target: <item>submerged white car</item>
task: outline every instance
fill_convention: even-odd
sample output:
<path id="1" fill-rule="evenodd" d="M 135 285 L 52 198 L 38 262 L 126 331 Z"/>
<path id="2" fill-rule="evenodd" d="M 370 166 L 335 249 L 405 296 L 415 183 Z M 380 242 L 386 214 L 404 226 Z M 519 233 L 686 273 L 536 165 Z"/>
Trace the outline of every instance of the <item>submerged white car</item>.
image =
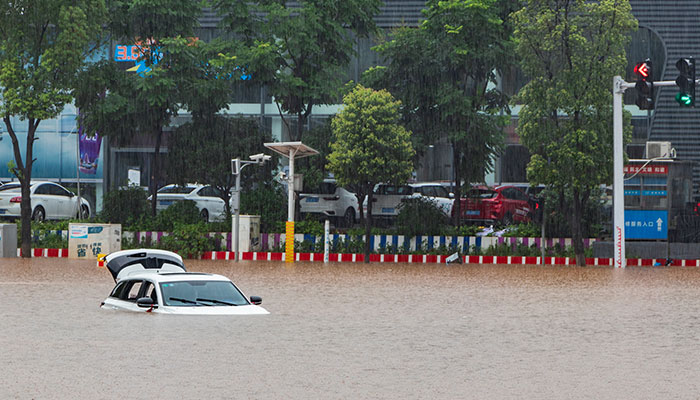
<path id="1" fill-rule="evenodd" d="M 168 314 L 203 315 L 253 315 L 270 314 L 261 306 L 262 298 L 255 296 L 246 297 L 227 277 L 215 274 L 187 272 L 180 256 L 172 252 L 154 249 L 135 249 L 115 252 L 105 257 L 104 261 L 107 268 L 115 279 L 116 285 L 107 299 L 101 303 L 103 309 Z"/>

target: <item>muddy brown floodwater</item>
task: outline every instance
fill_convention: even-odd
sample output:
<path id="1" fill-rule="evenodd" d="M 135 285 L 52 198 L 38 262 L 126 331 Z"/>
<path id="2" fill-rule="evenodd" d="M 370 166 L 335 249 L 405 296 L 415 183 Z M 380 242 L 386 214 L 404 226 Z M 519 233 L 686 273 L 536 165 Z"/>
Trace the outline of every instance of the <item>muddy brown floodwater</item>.
<path id="1" fill-rule="evenodd" d="M 346 264 L 204 261 L 188 261 L 188 270 L 220 273 L 233 279 L 247 295 L 260 295 L 270 316 L 202 317 L 128 313 L 103 310 L 98 307 L 114 285 L 108 272 L 85 260 L 41 259 L 0 259 L 0 398 L 73 399 L 470 399 L 645 399 L 698 398 L 700 394 L 700 269 L 662 268 L 584 268 L 570 267 L 374 264 Z"/>

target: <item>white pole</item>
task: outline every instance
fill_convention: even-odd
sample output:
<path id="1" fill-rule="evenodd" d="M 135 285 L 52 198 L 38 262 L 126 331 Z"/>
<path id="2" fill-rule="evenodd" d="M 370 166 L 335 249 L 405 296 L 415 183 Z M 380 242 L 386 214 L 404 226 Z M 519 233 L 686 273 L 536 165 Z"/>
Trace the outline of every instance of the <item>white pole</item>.
<path id="1" fill-rule="evenodd" d="M 330 223 L 328 219 L 325 220 L 324 229 L 324 263 L 328 263 L 329 261 L 330 236 L 329 231 L 330 233 Z"/>
<path id="2" fill-rule="evenodd" d="M 289 166 L 288 189 L 288 222 L 294 222 L 294 207 L 295 203 L 294 194 L 294 157 L 295 153 L 293 149 L 289 149 Z"/>
<path id="3" fill-rule="evenodd" d="M 77 176 L 76 174 L 77 180 L 77 199 L 78 207 L 77 205 L 78 211 L 78 220 L 81 220 L 82 212 L 81 208 L 82 204 L 81 198 L 80 181 L 80 161 L 81 163 L 80 154 L 80 133 L 78 130 L 77 135 Z"/>
<path id="4" fill-rule="evenodd" d="M 624 156 L 623 139 L 622 96 L 626 88 L 625 83 L 620 76 L 615 76 L 613 80 L 613 110 L 614 138 L 613 193 L 614 215 L 614 266 L 617 268 L 626 268 L 624 219 L 624 193 L 623 156 Z"/>
<path id="5" fill-rule="evenodd" d="M 236 175 L 236 187 L 233 195 L 235 198 L 233 202 L 235 216 L 234 219 L 234 225 L 233 227 L 235 248 L 235 261 L 238 262 L 240 258 L 239 247 L 239 226 L 240 204 L 240 178 L 241 172 L 240 169 Z"/>

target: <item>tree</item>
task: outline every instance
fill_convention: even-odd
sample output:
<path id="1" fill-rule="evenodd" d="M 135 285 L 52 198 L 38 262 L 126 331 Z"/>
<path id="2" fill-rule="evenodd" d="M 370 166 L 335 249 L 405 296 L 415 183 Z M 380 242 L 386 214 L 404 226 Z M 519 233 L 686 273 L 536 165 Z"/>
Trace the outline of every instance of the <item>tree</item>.
<path id="1" fill-rule="evenodd" d="M 157 191 L 160 184 L 160 149 L 165 128 L 177 113 L 182 103 L 180 84 L 183 78 L 182 69 L 176 67 L 176 61 L 183 61 L 174 54 L 169 53 L 166 48 L 170 40 L 178 38 L 194 42 L 194 30 L 197 26 L 201 3 L 196 0 L 143 0 L 137 1 L 116 0 L 109 2 L 109 14 L 113 17 L 109 24 L 110 33 L 116 38 L 138 46 L 140 54 L 138 61 L 144 64 L 138 73 L 121 72 L 113 61 L 106 61 L 83 75 L 75 104 L 81 109 L 81 126 L 84 132 L 90 133 L 97 132 L 122 144 L 138 136 L 147 136 L 154 142 L 154 153 L 151 164 L 150 190 L 152 194 L 151 214 L 156 215 Z"/>
<path id="2" fill-rule="evenodd" d="M 490 169 L 503 144 L 503 127 L 508 120 L 498 115 L 508 110 L 506 97 L 497 87 L 497 72 L 510 65 L 512 44 L 509 25 L 504 21 L 517 3 L 506 0 L 430 0 L 424 13 L 426 18 L 420 28 L 400 28 L 391 40 L 375 48 L 387 61 L 387 66 L 370 69 L 363 77 L 372 87 L 385 87 L 404 103 L 403 119 L 414 133 L 413 141 L 419 151 L 440 140 L 446 140 L 452 145 L 455 188 L 459 197 L 461 182 L 480 182 Z M 456 201 L 455 218 L 459 218 L 460 202 Z"/>
<path id="3" fill-rule="evenodd" d="M 375 31 L 373 16 L 379 12 L 380 0 L 306 0 L 295 2 L 264 0 L 253 1 L 231 0 L 216 0 L 216 7 L 224 17 L 224 27 L 243 39 L 249 48 L 249 57 L 246 64 L 252 72 L 254 80 L 263 84 L 274 98 L 292 141 L 301 140 L 303 131 L 314 106 L 334 103 L 338 97 L 345 71 L 354 53 L 355 40 Z M 292 127 L 283 112 L 296 117 L 296 127 Z"/>
<path id="4" fill-rule="evenodd" d="M 334 140 L 331 144 L 332 153 L 328 156 L 328 169 L 333 172 L 340 186 L 353 185 L 362 189 L 361 200 L 367 195 L 368 210 L 365 219 L 365 262 L 369 262 L 369 240 L 373 198 L 372 194 L 375 184 L 381 182 L 401 183 L 409 178 L 413 169 L 412 159 L 415 154 L 410 141 L 410 133 L 399 123 L 401 103 L 393 98 L 387 90 L 377 91 L 359 85 L 343 99 L 343 108 L 332 121 Z"/>
<path id="5" fill-rule="evenodd" d="M 226 212 L 229 216 L 231 212 L 229 202 L 231 190 L 235 185 L 235 181 L 231 168 L 231 159 L 238 157 L 244 158 L 252 154 L 260 153 L 265 150 L 263 144 L 269 140 L 260 128 L 256 120 L 248 118 L 231 118 L 219 115 L 213 115 L 203 120 L 199 119 L 180 126 L 170 137 L 169 146 L 169 170 L 176 183 L 183 184 L 187 182 L 205 182 L 214 186 L 219 190 L 226 205 Z M 242 173 L 250 175 L 262 172 L 257 168 L 246 168 Z M 268 163 L 268 168 L 272 163 Z"/>
<path id="6" fill-rule="evenodd" d="M 583 210 L 593 189 L 602 183 L 611 183 L 613 150 L 612 127 L 612 97 L 611 88 L 613 75 L 623 75 L 626 64 L 625 47 L 637 25 L 627 0 L 584 1 L 580 0 L 532 0 L 523 2 L 525 7 L 513 14 L 518 53 L 522 60 L 522 68 L 531 79 L 520 91 L 518 98 L 523 105 L 519 115 L 518 132 L 522 142 L 532 154 L 528 167 L 528 179 L 534 184 L 546 184 L 561 192 L 570 191 L 572 195 L 571 212 L 567 213 L 571 219 L 572 237 L 578 265 L 585 265 L 581 222 Z"/>
<path id="7" fill-rule="evenodd" d="M 30 187 L 34 160 L 33 145 L 37 139 L 36 131 L 41 121 L 56 117 L 72 99 L 71 92 L 76 82 L 76 74 L 86 63 L 91 51 L 100 46 L 101 25 L 105 16 L 104 0 L 30 0 L 3 2 L 0 7 L 0 114 L 13 144 L 14 159 L 9 166 L 11 171 L 18 179 L 21 185 L 22 257 L 31 257 L 31 210 Z M 28 126 L 25 145 L 21 146 L 12 117 L 17 117 L 22 121 L 26 121 Z"/>
<path id="8" fill-rule="evenodd" d="M 257 121 L 249 118 L 228 118 L 219 114 L 231 101 L 231 93 L 250 82 L 249 77 L 238 64 L 241 55 L 245 50 L 236 42 L 225 39 L 216 39 L 208 43 L 179 37 L 171 39 L 164 39 L 162 49 L 172 61 L 169 67 L 171 75 L 177 76 L 180 105 L 191 113 L 192 120 L 176 129 L 170 137 L 169 146 L 169 164 L 170 176 L 177 183 L 183 184 L 189 181 L 205 182 L 214 186 L 219 190 L 226 205 L 226 212 L 230 214 L 230 190 L 236 183 L 231 171 L 230 159 L 264 152 L 264 142 L 271 140 L 261 129 Z M 260 169 L 245 169 L 244 175 L 260 174 Z"/>

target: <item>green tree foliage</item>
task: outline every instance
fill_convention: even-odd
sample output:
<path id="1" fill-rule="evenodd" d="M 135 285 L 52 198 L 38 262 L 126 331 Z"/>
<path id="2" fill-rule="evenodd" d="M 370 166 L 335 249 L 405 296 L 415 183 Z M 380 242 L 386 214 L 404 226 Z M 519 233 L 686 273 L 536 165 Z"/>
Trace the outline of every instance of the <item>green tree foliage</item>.
<path id="1" fill-rule="evenodd" d="M 177 128 L 170 137 L 169 146 L 169 174 L 175 183 L 182 185 L 188 182 L 199 182 L 213 185 L 219 190 L 226 205 L 226 212 L 229 216 L 231 212 L 229 203 L 230 191 L 236 184 L 231 168 L 231 159 L 238 157 L 246 160 L 249 155 L 265 152 L 264 143 L 270 139 L 260 128 L 257 120 L 249 118 L 231 118 L 219 115 L 213 115 L 206 118 L 199 118 Z M 259 180 L 270 179 L 272 163 L 267 163 L 261 167 L 248 167 L 244 169 L 241 184 L 250 184 L 255 176 Z"/>
<path id="2" fill-rule="evenodd" d="M 78 71 L 83 68 L 92 51 L 99 46 L 101 26 L 105 16 L 104 0 L 27 0 L 23 1 L 6 1 L 0 4 L 0 100 L 0 114 L 13 144 L 14 159 L 9 165 L 11 171 L 21 183 L 22 252 L 24 257 L 30 257 L 31 236 L 30 223 L 31 213 L 30 184 L 34 160 L 33 149 L 34 141 L 39 139 L 35 133 L 41 121 L 58 115 L 66 104 L 72 100 L 71 92 L 75 84 Z M 28 124 L 25 144 L 21 145 L 12 116 Z"/>
<path id="3" fill-rule="evenodd" d="M 363 78 L 370 86 L 386 88 L 404 103 L 403 119 L 414 134 L 413 140 L 417 149 L 422 152 L 426 146 L 441 141 L 447 141 L 452 145 L 455 186 L 459 194 L 461 181 L 472 182 L 482 181 L 485 173 L 491 170 L 493 162 L 503 143 L 503 127 L 507 120 L 499 116 L 507 107 L 507 100 L 496 84 L 496 75 L 499 69 L 508 67 L 512 51 L 511 30 L 505 19 L 517 4 L 508 0 L 431 0 L 426 3 L 425 20 L 418 28 L 402 28 L 395 32 L 391 40 L 375 48 L 388 61 L 386 66 L 373 68 L 366 72 Z"/>
<path id="4" fill-rule="evenodd" d="M 328 173 L 326 165 L 328 156 L 331 152 L 330 145 L 332 138 L 331 118 L 327 118 L 323 123 L 312 128 L 304 133 L 304 143 L 320 153 L 312 157 L 305 157 L 295 161 L 295 173 L 303 174 L 304 191 L 306 192 L 315 190 L 320 187 L 322 180 L 327 177 Z"/>
<path id="5" fill-rule="evenodd" d="M 114 61 L 105 61 L 83 74 L 75 103 L 81 110 L 81 127 L 86 133 L 98 132 L 113 139 L 118 143 L 124 143 L 138 136 L 150 138 L 154 144 L 154 153 L 151 166 L 150 188 L 153 198 L 151 212 L 154 216 L 161 170 L 160 151 L 164 130 L 184 102 L 181 95 L 184 77 L 182 64 L 184 57 L 178 57 L 180 52 L 167 50 L 168 45 L 180 50 L 181 41 L 172 41 L 179 38 L 194 43 L 194 29 L 198 26 L 197 18 L 201 9 L 201 2 L 196 0 L 144 0 L 134 1 L 116 0 L 109 3 L 109 29 L 114 38 L 128 44 L 137 44 L 141 53 L 140 59 L 148 69 L 136 73 L 121 71 Z"/>
<path id="6" fill-rule="evenodd" d="M 314 106 L 334 103 L 338 96 L 346 68 L 354 52 L 355 39 L 375 31 L 373 16 L 379 12 L 380 0 L 305 0 L 294 2 L 267 0 L 248 1 L 236 0 L 216 0 L 214 5 L 224 17 L 223 24 L 224 28 L 242 38 L 248 47 L 246 64 L 252 72 L 254 80 L 265 85 L 280 109 L 280 113 L 293 141 L 301 140 L 303 130 Z M 296 125 L 292 125 L 284 113 L 296 117 Z"/>
<path id="7" fill-rule="evenodd" d="M 585 265 L 581 224 L 584 208 L 595 186 L 611 182 L 613 149 L 612 128 L 612 96 L 611 89 L 613 76 L 623 74 L 626 64 L 625 47 L 637 25 L 628 0 L 585 1 L 581 0 L 531 0 L 524 2 L 524 7 L 513 14 L 518 53 L 522 60 L 522 68 L 532 80 L 519 92 L 518 101 L 524 105 L 519 115 L 518 134 L 532 155 L 528 168 L 528 177 L 532 184 L 547 184 L 559 191 L 572 193 L 571 212 L 561 212 L 570 216 L 574 249 L 579 265 Z"/>
<path id="8" fill-rule="evenodd" d="M 109 223 L 118 223 L 125 227 L 137 224 L 141 221 L 148 215 L 149 205 L 147 198 L 147 193 L 140 188 L 136 187 L 108 191 L 103 198 L 103 209 L 99 218 Z"/>
<path id="9" fill-rule="evenodd" d="M 280 229 L 275 225 L 282 221 L 286 221 L 287 215 L 287 200 L 286 195 L 281 185 L 270 181 L 262 181 L 257 183 L 254 187 L 241 193 L 241 210 L 242 214 L 257 215 L 261 215 L 261 232 L 284 232 L 284 228 Z"/>
<path id="10" fill-rule="evenodd" d="M 340 186 L 355 185 L 360 189 L 360 205 L 367 194 L 368 214 L 365 218 L 365 231 L 366 235 L 365 260 L 369 261 L 369 239 L 372 210 L 372 193 L 375 183 L 388 182 L 400 183 L 408 179 L 413 169 L 412 159 L 415 153 L 410 141 L 410 133 L 399 123 L 401 103 L 393 98 L 387 90 L 378 91 L 358 85 L 353 91 L 344 97 L 343 102 L 344 107 L 332 121 L 332 126 L 335 139 L 331 145 L 332 152 L 328 157 L 328 169 L 333 172 Z"/>

